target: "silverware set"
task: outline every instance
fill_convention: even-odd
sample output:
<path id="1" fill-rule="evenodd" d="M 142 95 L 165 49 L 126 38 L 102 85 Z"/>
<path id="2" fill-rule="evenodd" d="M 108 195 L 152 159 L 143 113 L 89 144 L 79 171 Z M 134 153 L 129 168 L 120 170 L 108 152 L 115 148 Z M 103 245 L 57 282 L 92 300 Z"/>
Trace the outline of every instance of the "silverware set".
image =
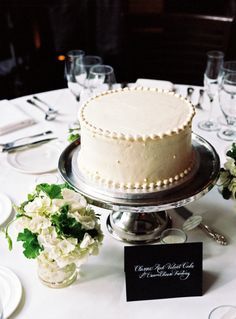
<path id="1" fill-rule="evenodd" d="M 35 140 L 33 139 L 39 137 L 54 133 L 50 130 L 42 132 L 32 135 L 19 138 L 7 143 L 4 143 L 0 144 L 1 148 L 2 148 L 2 152 L 10 152 L 20 150 L 27 148 L 33 147 L 38 145 L 46 143 L 55 139 L 57 138 L 55 137 L 47 138 L 39 140 Z M 18 142 L 23 142 L 23 143 L 18 144 L 20 143 Z"/>
<path id="2" fill-rule="evenodd" d="M 36 107 L 41 111 L 43 112 L 45 116 L 45 120 L 50 121 L 54 120 L 56 117 L 58 113 L 58 111 L 56 110 L 46 102 L 40 98 L 36 96 L 34 96 L 30 99 L 27 99 L 27 103 L 28 103 Z M 45 106 L 47 107 L 46 111 L 44 107 Z"/>

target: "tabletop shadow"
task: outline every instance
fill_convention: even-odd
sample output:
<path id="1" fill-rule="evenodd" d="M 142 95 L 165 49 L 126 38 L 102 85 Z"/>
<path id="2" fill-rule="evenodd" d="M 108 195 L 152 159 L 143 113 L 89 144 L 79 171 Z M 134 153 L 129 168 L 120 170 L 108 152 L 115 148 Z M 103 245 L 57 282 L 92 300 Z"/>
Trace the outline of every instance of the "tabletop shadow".
<path id="1" fill-rule="evenodd" d="M 215 273 L 207 271 L 204 271 L 203 274 L 203 294 L 204 294 L 214 285 L 218 278 L 218 275 Z"/>

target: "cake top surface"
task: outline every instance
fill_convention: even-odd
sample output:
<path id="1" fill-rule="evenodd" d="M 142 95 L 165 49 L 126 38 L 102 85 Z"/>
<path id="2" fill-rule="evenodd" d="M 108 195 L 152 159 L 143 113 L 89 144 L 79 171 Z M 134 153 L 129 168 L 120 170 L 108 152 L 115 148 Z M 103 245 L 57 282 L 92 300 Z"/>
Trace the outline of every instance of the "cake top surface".
<path id="1" fill-rule="evenodd" d="M 135 138 L 150 138 L 161 137 L 164 135 L 171 135 L 179 131 L 183 130 L 186 126 L 190 124 L 195 113 L 193 105 L 182 97 L 174 93 L 157 89 L 140 88 L 122 89 L 105 92 L 87 101 L 81 109 L 80 114 L 80 119 L 81 125 L 86 125 L 89 129 L 102 135 L 111 136 L 118 136 L 126 138 L 134 137 Z"/>

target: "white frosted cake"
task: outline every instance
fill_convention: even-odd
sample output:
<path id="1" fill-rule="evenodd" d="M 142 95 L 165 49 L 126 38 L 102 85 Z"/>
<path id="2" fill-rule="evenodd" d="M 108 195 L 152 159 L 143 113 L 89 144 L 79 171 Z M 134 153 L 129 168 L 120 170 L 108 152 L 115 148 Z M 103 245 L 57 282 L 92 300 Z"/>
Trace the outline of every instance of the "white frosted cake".
<path id="1" fill-rule="evenodd" d="M 140 88 L 114 90 L 103 93 L 88 100 L 80 110 L 79 118 L 81 127 L 81 146 L 78 157 L 78 163 L 79 169 L 85 177 L 108 187 L 117 188 L 132 188 L 141 189 L 154 188 L 170 184 L 181 179 L 190 172 L 193 166 L 194 159 L 191 138 L 191 131 L 192 119 L 195 113 L 194 108 L 191 103 L 182 97 L 171 92 L 150 88 Z"/>

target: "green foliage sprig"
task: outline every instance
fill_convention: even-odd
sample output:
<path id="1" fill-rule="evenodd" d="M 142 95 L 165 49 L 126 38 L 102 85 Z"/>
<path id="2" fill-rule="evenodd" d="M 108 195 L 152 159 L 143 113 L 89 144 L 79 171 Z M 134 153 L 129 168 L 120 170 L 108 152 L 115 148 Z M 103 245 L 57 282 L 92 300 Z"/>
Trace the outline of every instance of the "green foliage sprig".
<path id="1" fill-rule="evenodd" d="M 233 143 L 230 150 L 227 151 L 226 154 L 228 158 L 223 168 L 220 169 L 219 184 L 222 190 L 222 195 L 224 199 L 229 199 L 231 198 L 236 199 L 236 143 Z"/>

